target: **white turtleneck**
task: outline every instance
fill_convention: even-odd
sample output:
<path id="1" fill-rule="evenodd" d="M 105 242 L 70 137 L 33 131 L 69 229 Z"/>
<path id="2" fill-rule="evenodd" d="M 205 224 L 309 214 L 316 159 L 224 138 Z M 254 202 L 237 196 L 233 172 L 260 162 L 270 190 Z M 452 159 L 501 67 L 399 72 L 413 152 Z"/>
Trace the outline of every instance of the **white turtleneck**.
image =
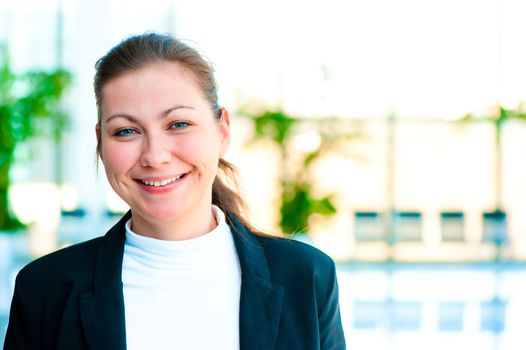
<path id="1" fill-rule="evenodd" d="M 122 276 L 125 310 L 126 334 L 127 349 L 132 350 L 157 349 L 239 349 L 239 309 L 241 278 L 241 271 L 232 235 L 229 227 L 226 223 L 224 213 L 214 205 L 212 209 L 218 224 L 211 232 L 193 239 L 178 241 L 161 240 L 139 235 L 130 230 L 131 220 L 127 222 L 122 271 Z"/>

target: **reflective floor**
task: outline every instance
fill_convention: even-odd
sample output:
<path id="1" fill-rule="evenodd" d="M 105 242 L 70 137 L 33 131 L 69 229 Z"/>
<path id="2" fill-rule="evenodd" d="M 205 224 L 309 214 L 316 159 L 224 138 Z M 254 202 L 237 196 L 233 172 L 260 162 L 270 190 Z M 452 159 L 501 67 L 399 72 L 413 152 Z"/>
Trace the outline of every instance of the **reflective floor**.
<path id="1" fill-rule="evenodd" d="M 518 264 L 432 265 L 383 264 L 379 265 L 339 265 L 340 303 L 348 347 L 353 350 L 398 349 L 441 349 L 512 350 L 526 349 L 525 339 L 526 333 L 526 266 Z"/>

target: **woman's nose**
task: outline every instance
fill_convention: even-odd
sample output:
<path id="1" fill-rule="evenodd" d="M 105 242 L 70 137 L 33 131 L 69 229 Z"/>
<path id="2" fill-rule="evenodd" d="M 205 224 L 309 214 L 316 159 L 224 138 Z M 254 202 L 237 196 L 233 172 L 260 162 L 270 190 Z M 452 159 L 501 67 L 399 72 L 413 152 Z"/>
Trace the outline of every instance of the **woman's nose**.
<path id="1" fill-rule="evenodd" d="M 168 141 L 164 140 L 162 136 L 156 136 L 152 137 L 149 137 L 145 139 L 140 161 L 141 165 L 147 167 L 158 167 L 171 161 L 171 154 Z"/>

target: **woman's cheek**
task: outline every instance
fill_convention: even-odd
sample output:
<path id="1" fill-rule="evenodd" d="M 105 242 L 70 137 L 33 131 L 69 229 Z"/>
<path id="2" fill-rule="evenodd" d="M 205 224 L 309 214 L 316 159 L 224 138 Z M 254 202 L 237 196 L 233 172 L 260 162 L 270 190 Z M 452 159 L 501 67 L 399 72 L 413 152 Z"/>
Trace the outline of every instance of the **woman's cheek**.
<path id="1" fill-rule="evenodd" d="M 130 168 L 136 163 L 139 158 L 138 150 L 136 146 L 129 144 L 114 142 L 109 142 L 103 150 L 103 161 L 105 166 L 109 166 L 112 170 L 114 172 L 126 171 Z"/>

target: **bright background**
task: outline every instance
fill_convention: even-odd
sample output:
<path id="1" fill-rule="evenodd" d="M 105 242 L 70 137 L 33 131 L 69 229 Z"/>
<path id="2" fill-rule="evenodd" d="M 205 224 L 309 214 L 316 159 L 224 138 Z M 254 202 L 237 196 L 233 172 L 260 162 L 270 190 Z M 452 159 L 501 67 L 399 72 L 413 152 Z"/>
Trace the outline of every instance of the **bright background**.
<path id="1" fill-rule="evenodd" d="M 228 158 L 240 167 L 242 190 L 251 207 L 251 218 L 258 226 L 277 232 L 276 151 L 268 147 L 244 147 L 251 137 L 250 124 L 236 114 L 245 105 L 258 105 L 313 119 L 336 117 L 364 136 L 351 142 L 352 158 L 328 157 L 316 170 L 320 191 L 340 193 L 336 200 L 338 212 L 332 219 L 312 222 L 310 240 L 339 261 L 342 315 L 350 349 L 448 348 L 453 349 L 520 349 L 523 342 L 526 309 L 525 274 L 522 261 L 526 260 L 526 129 L 524 121 L 507 122 L 503 130 L 503 180 L 502 209 L 506 210 L 508 241 L 502 248 L 484 240 L 483 212 L 496 210 L 494 126 L 490 123 L 459 124 L 457 120 L 467 113 L 482 115 L 494 113 L 496 103 L 511 109 L 526 100 L 525 2 L 520 0 L 399 0 L 300 1 L 80 0 L 3 0 L 0 4 L 0 41 L 7 43 L 16 71 L 61 66 L 73 72 L 74 82 L 63 103 L 74 122 L 58 148 L 38 138 L 22 150 L 32 154 L 32 160 L 17 165 L 12 174 L 14 206 L 21 218 L 43 228 L 40 240 L 30 246 L 29 254 L 8 254 L 0 260 L 3 287 L 0 292 L 0 326 L 5 325 L 14 275 L 27 259 L 77 241 L 102 234 L 115 219 L 105 212 L 125 209 L 108 187 L 102 167 L 97 171 L 95 157 L 95 133 L 96 111 L 92 88 L 95 61 L 125 36 L 150 30 L 168 32 L 190 42 L 215 63 L 221 103 L 233 113 L 233 144 Z M 383 213 L 390 209 L 421 213 L 418 242 L 402 242 L 392 247 L 384 241 L 359 242 L 359 212 Z M 440 238 L 441 212 L 464 212 L 464 238 L 459 242 L 445 242 Z M 60 209 L 82 208 L 87 215 L 81 219 L 60 217 Z M 311 130 L 298 138 L 298 149 L 314 143 Z M 27 242 L 19 242 L 8 249 L 24 251 Z M 55 184 L 57 172 L 65 185 L 59 190 Z"/>

